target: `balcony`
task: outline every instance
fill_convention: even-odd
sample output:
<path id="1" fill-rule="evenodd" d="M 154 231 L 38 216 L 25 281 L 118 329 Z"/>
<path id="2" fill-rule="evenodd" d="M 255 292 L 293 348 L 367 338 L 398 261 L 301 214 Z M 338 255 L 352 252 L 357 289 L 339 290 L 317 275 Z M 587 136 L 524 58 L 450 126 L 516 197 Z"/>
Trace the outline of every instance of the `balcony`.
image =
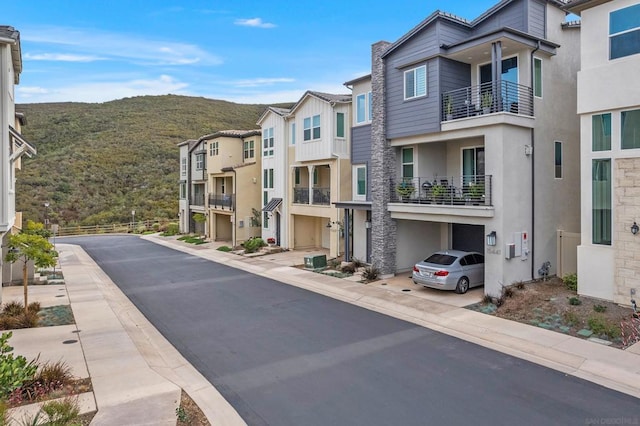
<path id="1" fill-rule="evenodd" d="M 330 188 L 323 188 L 313 187 L 312 190 L 312 196 L 311 200 L 313 205 L 330 205 Z M 310 194 L 309 188 L 303 187 L 298 188 L 293 188 L 293 204 L 309 204 Z"/>
<path id="2" fill-rule="evenodd" d="M 471 86 L 443 93 L 441 101 L 441 113 L 444 121 L 449 121 L 500 112 L 505 112 L 532 117 L 534 113 L 533 106 L 533 92 L 532 88 L 503 80 L 498 83 L 491 82 L 482 84 L 478 86 Z"/>
<path id="3" fill-rule="evenodd" d="M 456 206 L 492 206 L 492 175 L 464 175 L 462 176 L 445 176 L 433 178 L 425 178 L 419 177 L 402 179 L 394 185 L 395 190 L 391 202 Z"/>
<path id="4" fill-rule="evenodd" d="M 204 206 L 205 204 L 205 195 L 203 194 L 192 194 L 190 198 L 190 205 L 195 206 Z"/>
<path id="5" fill-rule="evenodd" d="M 231 195 L 225 194 L 221 195 L 213 194 L 209 194 L 209 207 L 213 209 L 234 211 L 235 202 L 235 195 Z"/>

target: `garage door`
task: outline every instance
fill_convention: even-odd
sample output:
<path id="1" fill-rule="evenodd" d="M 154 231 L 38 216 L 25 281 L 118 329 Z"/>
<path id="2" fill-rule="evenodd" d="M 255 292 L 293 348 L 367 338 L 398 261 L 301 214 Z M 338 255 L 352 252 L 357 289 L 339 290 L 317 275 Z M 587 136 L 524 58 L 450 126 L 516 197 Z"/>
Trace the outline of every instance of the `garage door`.
<path id="1" fill-rule="evenodd" d="M 476 251 L 484 254 L 484 225 L 479 225 L 457 224 L 452 224 L 452 249 L 471 251 Z"/>

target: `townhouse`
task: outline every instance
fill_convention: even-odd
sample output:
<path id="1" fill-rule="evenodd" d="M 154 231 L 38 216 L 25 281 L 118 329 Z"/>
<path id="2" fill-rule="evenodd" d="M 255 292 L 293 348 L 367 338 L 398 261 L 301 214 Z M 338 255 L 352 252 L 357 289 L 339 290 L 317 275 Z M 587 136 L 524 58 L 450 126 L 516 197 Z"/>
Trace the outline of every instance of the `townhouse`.
<path id="1" fill-rule="evenodd" d="M 547 261 L 551 275 L 557 272 L 557 235 L 559 230 L 576 232 L 580 229 L 579 152 L 579 123 L 575 113 L 576 97 L 575 75 L 579 66 L 579 29 L 567 23 L 563 2 L 535 0 L 503 0 L 471 22 L 437 10 L 394 43 L 380 42 L 372 45 L 370 190 L 371 196 L 371 261 L 386 275 L 411 270 L 414 263 L 441 249 L 475 250 L 485 255 L 485 293 L 498 295 L 503 286 L 538 277 Z"/>
<path id="2" fill-rule="evenodd" d="M 569 3 L 568 10 L 581 16 L 581 64 L 577 80 L 578 99 L 577 110 L 580 117 L 581 143 L 581 243 L 578 249 L 578 293 L 629 305 L 631 299 L 638 299 L 637 292 L 640 288 L 640 247 L 639 243 L 640 203 L 640 76 L 640 0 L 578 0 Z"/>
<path id="3" fill-rule="evenodd" d="M 5 242 L 7 236 L 20 230 L 22 226 L 22 215 L 15 211 L 15 172 L 22 167 L 21 160 L 22 155 L 32 156 L 36 154 L 36 148 L 21 135 L 21 126 L 27 123 L 24 115 L 15 111 L 15 100 L 14 91 L 15 85 L 19 84 L 19 78 L 22 71 L 22 64 L 20 38 L 19 32 L 12 27 L 6 26 L 0 26 L 0 187 L 0 238 L 1 244 L 0 269 L 3 283 L 9 282 L 20 275 L 14 276 L 12 265 L 3 261 L 6 254 Z M 19 274 L 21 268 L 15 268 Z"/>
<path id="4" fill-rule="evenodd" d="M 208 235 L 205 223 L 201 218 L 205 218 L 206 208 L 207 180 L 206 163 L 206 142 L 201 139 L 196 140 L 187 140 L 178 144 L 180 155 L 180 172 L 179 229 L 181 233 L 195 233 L 201 235 Z"/>
<path id="5" fill-rule="evenodd" d="M 334 203 L 351 198 L 351 179 L 350 146 L 351 94 L 331 94 L 308 90 L 290 110 L 268 108 L 258 122 L 262 129 L 263 145 L 263 238 L 274 238 L 282 247 L 291 249 L 328 248 L 331 257 L 339 257 L 343 252 L 345 230 L 349 226 Z"/>

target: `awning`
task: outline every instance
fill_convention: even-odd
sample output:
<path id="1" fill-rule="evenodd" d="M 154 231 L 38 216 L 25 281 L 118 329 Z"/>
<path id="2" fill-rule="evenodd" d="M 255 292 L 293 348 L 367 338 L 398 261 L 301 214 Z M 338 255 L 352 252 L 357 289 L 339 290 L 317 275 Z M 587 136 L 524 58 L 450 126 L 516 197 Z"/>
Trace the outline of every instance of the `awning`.
<path id="1" fill-rule="evenodd" d="M 264 207 L 261 211 L 271 212 L 277 208 L 282 202 L 282 198 L 272 198 Z"/>
<path id="2" fill-rule="evenodd" d="M 12 157 L 18 157 L 24 153 L 30 157 L 36 154 L 36 150 L 35 146 L 30 143 L 19 133 L 11 126 L 9 126 L 9 131 L 10 135 L 14 138 L 17 143 L 16 144 L 19 149 Z"/>

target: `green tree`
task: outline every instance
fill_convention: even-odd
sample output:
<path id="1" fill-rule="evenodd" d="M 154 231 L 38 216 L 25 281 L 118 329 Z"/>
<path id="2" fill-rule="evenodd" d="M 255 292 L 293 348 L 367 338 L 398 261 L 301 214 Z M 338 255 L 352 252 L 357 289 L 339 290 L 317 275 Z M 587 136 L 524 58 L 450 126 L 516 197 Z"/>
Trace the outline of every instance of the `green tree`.
<path id="1" fill-rule="evenodd" d="M 32 234 L 39 235 L 47 239 L 52 236 L 52 232 L 44 227 L 44 224 L 39 222 L 35 222 L 31 220 L 27 220 L 27 224 L 23 227 L 22 232 L 28 234 Z"/>
<path id="2" fill-rule="evenodd" d="M 29 261 L 33 261 L 36 267 L 42 268 L 54 266 L 58 257 L 58 253 L 53 249 L 53 245 L 44 237 L 40 235 L 24 232 L 19 234 L 9 235 L 7 244 L 8 252 L 4 260 L 10 263 L 14 263 L 20 260 L 23 264 L 24 309 L 26 313 L 28 309 L 28 281 L 27 266 Z"/>

